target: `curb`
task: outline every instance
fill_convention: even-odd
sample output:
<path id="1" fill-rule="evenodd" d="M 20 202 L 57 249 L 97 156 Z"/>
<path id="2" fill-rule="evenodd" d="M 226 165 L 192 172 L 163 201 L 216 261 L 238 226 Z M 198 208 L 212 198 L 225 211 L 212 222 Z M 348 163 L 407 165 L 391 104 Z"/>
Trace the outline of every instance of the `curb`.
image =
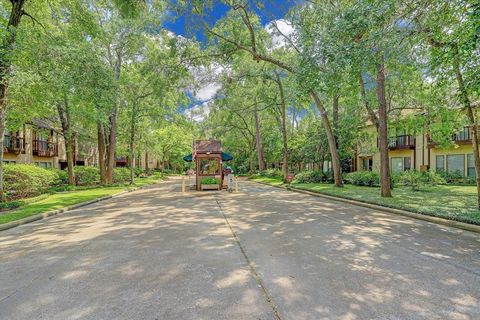
<path id="1" fill-rule="evenodd" d="M 161 182 L 168 180 L 167 178 L 158 182 L 140 187 L 133 188 L 129 190 L 125 190 L 115 194 L 102 197 L 88 201 L 79 203 L 59 209 L 37 214 L 21 219 L 10 222 L 4 224 L 0 224 L 0 232 L 6 230 L 22 225 L 47 218 L 53 216 L 73 210 L 82 207 L 95 203 L 114 198 L 124 195 L 124 194 L 143 189 Z"/>
<path id="2" fill-rule="evenodd" d="M 477 233 L 480 233 L 480 225 L 475 225 L 462 222 L 435 217 L 413 212 L 399 209 L 392 208 L 344 198 L 337 197 L 301 189 L 289 186 L 275 186 L 267 183 L 250 180 L 250 181 L 269 186 L 284 189 L 289 191 L 301 193 L 313 196 L 327 199 L 335 201 L 368 208 L 386 212 L 428 222 L 464 230 Z"/>

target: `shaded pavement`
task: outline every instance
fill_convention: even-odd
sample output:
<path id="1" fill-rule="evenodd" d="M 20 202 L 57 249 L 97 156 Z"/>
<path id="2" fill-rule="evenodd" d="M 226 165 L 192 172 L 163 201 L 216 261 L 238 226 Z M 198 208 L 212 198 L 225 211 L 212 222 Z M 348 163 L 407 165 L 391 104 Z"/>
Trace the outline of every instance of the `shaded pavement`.
<path id="1" fill-rule="evenodd" d="M 240 193 L 196 192 L 182 195 L 178 178 L 152 187 L 72 211 L 66 214 L 9 230 L 0 233 L 0 319 L 276 319 L 441 319 L 480 319 L 480 235 L 377 211 L 243 181 Z"/>

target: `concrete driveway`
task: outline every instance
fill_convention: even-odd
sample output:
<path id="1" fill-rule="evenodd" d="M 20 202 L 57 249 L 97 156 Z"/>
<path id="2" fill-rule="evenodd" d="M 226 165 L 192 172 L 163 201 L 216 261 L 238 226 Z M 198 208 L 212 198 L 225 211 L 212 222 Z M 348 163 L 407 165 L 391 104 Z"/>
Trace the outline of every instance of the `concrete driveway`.
<path id="1" fill-rule="evenodd" d="M 72 211 L 67 214 L 9 230 L 0 233 L 0 319 L 319 319 L 480 319 L 480 235 L 342 203 L 282 190 L 249 182 L 241 182 L 241 192 L 234 194 L 212 192 L 181 194 L 179 179 L 173 179 L 156 186 Z"/>

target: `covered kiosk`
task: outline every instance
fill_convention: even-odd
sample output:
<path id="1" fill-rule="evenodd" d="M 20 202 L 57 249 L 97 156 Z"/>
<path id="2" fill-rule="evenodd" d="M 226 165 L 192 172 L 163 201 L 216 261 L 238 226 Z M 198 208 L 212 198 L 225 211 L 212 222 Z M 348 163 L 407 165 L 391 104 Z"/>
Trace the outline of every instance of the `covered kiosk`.
<path id="1" fill-rule="evenodd" d="M 208 140 L 196 140 L 193 145 L 193 152 L 182 159 L 189 162 L 194 161 L 195 163 L 196 186 L 196 190 L 211 189 L 221 189 L 223 180 L 222 171 L 222 162 L 232 160 L 232 156 L 226 153 L 222 152 L 222 148 L 221 141 L 210 139 Z M 209 181 L 208 185 L 206 184 L 202 185 L 202 181 Z M 212 182 L 214 178 L 217 182 L 215 185 Z"/>

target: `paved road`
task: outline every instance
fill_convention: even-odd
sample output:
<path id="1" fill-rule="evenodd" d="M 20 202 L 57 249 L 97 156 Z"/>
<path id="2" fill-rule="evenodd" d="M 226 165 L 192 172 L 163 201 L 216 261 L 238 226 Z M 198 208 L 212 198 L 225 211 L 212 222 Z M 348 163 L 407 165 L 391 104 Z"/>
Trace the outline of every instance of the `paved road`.
<path id="1" fill-rule="evenodd" d="M 181 195 L 178 178 L 167 182 L 52 218 L 6 231 L 0 233 L 0 319 L 276 319 L 480 319 L 480 235 L 350 205 L 286 191 L 249 182 L 241 183 L 242 192 L 235 194 L 209 192 Z"/>

